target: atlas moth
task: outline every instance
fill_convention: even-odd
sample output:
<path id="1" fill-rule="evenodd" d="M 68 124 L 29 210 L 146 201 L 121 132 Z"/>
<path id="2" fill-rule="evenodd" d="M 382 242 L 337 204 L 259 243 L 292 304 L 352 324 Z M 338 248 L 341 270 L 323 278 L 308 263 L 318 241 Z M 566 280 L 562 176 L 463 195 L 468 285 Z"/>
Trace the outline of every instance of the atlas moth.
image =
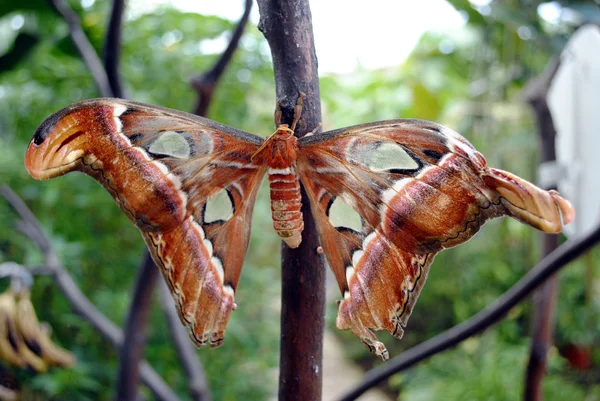
<path id="1" fill-rule="evenodd" d="M 435 123 L 413 119 L 380 121 L 298 138 L 293 134 L 301 113 L 302 94 L 297 104 L 292 125 L 281 124 L 281 111 L 276 113 L 277 130 L 267 139 L 180 111 L 118 99 L 105 98 L 81 101 L 65 108 L 46 119 L 36 131 L 26 152 L 25 165 L 33 178 L 46 179 L 81 170 L 101 183 L 140 231 L 175 300 L 182 323 L 190 329 L 190 339 L 197 345 L 221 346 L 231 311 L 236 308 L 234 299 L 249 240 L 251 217 L 259 185 L 266 174 L 269 178 L 273 227 L 289 247 L 297 247 L 302 240 L 303 216 L 301 211 L 300 184 L 308 194 L 320 241 L 320 248 L 334 273 L 343 298 L 339 303 L 337 328 L 352 330 L 379 358 L 388 359 L 388 352 L 373 331 L 385 330 L 400 339 L 437 252 L 469 240 L 487 219 L 508 215 L 547 233 L 557 233 L 574 218 L 574 208 L 555 191 L 545 191 L 510 173 L 487 166 L 486 160 L 467 140 L 455 132 Z"/>

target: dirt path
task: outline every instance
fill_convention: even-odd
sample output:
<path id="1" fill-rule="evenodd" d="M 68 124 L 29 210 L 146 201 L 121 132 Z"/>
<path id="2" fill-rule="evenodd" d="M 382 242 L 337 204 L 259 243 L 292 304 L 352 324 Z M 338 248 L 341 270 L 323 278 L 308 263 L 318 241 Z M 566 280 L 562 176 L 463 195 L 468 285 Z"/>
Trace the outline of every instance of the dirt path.
<path id="1" fill-rule="evenodd" d="M 346 358 L 343 351 L 342 345 L 334 334 L 326 330 L 324 338 L 323 376 L 323 394 L 322 401 L 331 401 L 338 400 L 341 395 L 351 387 L 355 385 L 362 379 L 363 373 L 362 369 Z M 372 389 L 359 398 L 360 401 L 390 401 L 389 397 L 379 389 Z"/>

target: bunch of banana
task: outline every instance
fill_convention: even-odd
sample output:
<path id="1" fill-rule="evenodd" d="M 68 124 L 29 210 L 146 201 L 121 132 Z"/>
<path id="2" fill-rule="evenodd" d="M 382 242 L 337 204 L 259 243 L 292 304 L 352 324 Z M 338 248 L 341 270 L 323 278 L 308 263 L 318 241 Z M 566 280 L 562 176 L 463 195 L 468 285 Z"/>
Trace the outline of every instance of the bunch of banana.
<path id="1" fill-rule="evenodd" d="M 28 289 L 23 289 L 16 294 L 14 290 L 10 289 L 0 295 L 0 358 L 10 364 L 22 368 L 29 368 L 37 372 L 45 372 L 49 366 L 73 366 L 76 361 L 74 355 L 51 342 L 49 328 L 40 325 L 30 299 L 30 293 Z"/>
<path id="2" fill-rule="evenodd" d="M 4 293 L 0 294 L 0 357 L 7 362 L 12 365 L 23 368 L 29 367 L 37 372 L 45 372 L 48 365 L 27 346 L 17 327 L 15 293 L 11 288 Z"/>
<path id="3" fill-rule="evenodd" d="M 73 366 L 76 362 L 75 356 L 70 352 L 55 344 L 50 338 L 51 328 L 48 324 L 40 324 L 30 299 L 30 293 L 28 289 L 24 289 L 18 295 L 16 321 L 18 329 L 28 347 L 37 355 L 49 366 L 68 367 Z"/>

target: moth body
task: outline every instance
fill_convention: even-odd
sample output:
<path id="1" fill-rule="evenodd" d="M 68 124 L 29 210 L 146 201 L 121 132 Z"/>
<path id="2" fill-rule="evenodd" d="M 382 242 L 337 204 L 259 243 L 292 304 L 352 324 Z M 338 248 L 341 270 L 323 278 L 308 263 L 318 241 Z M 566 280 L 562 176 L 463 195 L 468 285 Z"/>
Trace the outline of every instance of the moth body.
<path id="1" fill-rule="evenodd" d="M 275 231 L 290 248 L 297 248 L 302 240 L 301 234 L 304 228 L 303 217 L 301 210 L 301 198 L 299 178 L 296 167 L 298 141 L 293 132 L 286 124 L 281 124 L 273 135 L 269 137 L 254 156 L 259 156 L 262 162 L 269 167 L 268 171 L 273 225 Z"/>

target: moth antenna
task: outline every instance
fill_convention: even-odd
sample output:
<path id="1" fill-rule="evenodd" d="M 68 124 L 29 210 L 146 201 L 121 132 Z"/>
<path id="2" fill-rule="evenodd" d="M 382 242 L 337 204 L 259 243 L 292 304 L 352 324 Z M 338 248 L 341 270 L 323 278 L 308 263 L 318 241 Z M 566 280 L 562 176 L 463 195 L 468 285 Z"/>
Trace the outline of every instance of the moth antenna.
<path id="1" fill-rule="evenodd" d="M 298 122 L 301 117 L 302 111 L 303 100 L 306 96 L 305 92 L 300 92 L 296 105 L 294 108 L 294 118 L 292 124 L 290 128 L 293 131 L 295 131 L 296 126 Z"/>
<path id="2" fill-rule="evenodd" d="M 277 127 L 282 124 L 281 123 L 282 114 L 281 103 L 280 99 L 277 99 L 276 102 L 276 107 L 274 115 L 274 118 L 276 127 Z"/>

